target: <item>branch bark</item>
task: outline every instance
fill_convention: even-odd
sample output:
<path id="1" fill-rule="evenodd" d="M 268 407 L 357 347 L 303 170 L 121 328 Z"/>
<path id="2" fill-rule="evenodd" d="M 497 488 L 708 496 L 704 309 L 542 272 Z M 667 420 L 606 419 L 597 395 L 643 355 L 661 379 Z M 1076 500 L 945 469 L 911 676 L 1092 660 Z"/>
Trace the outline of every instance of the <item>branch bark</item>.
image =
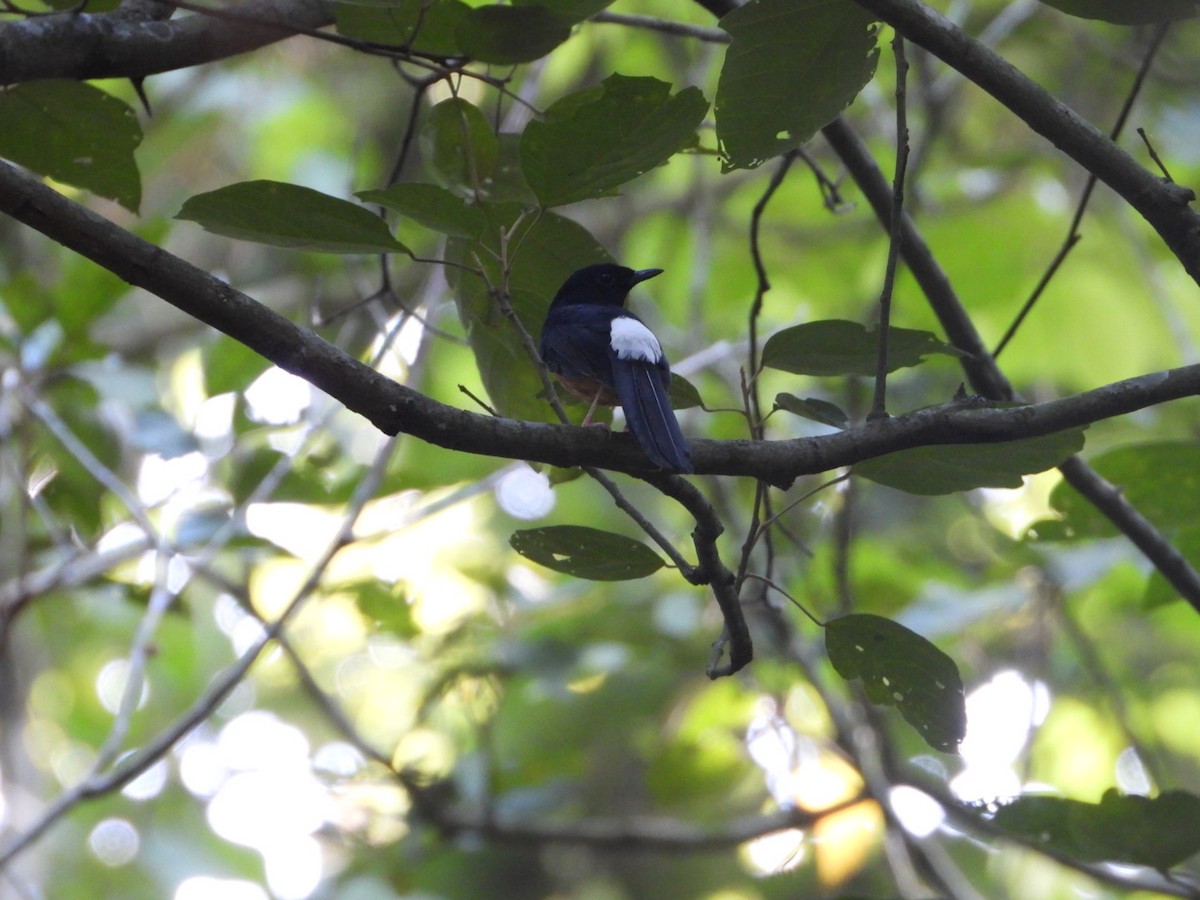
<path id="1" fill-rule="evenodd" d="M 442 404 L 393 381 L 215 277 L 66 198 L 19 169 L 0 162 L 0 211 L 243 343 L 283 369 L 305 379 L 390 435 L 405 433 L 450 450 L 564 466 L 595 466 L 643 475 L 654 474 L 632 438 L 624 434 L 597 435 L 593 430 L 485 416 Z M 751 476 L 784 487 L 799 476 L 824 472 L 911 447 L 933 444 L 1004 442 L 1054 433 L 1179 398 L 1200 394 L 1200 365 L 1136 377 L 1064 399 L 1017 408 L 991 408 L 973 404 L 950 404 L 852 428 L 826 436 L 777 441 L 697 440 L 693 444 L 696 473 Z"/>
<path id="2" fill-rule="evenodd" d="M 917 0 L 854 0 L 914 43 L 934 54 L 997 99 L 1024 122 L 1115 191 L 1153 227 L 1193 279 L 1200 285 L 1200 216 L 1187 205 L 1196 198 L 1193 191 L 1160 178 L 1144 168 L 1104 134 L 985 45 L 969 37 L 951 21 Z"/>
<path id="3" fill-rule="evenodd" d="M 167 21 L 130 17 L 120 9 L 107 14 L 69 13 L 35 17 L 0 24 L 0 86 L 47 78 L 89 79 L 114 77 L 139 78 L 215 61 L 254 50 L 295 34 L 297 30 L 315 30 L 333 23 L 331 8 L 324 0 L 251 0 L 235 8 L 240 17 L 264 24 L 259 25 L 196 14 Z"/>

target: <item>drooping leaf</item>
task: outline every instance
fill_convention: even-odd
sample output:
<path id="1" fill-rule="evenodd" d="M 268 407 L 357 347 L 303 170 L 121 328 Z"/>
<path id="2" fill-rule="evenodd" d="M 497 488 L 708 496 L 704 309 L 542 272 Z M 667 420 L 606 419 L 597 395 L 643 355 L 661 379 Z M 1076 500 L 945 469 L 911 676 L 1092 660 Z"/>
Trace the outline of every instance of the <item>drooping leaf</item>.
<path id="1" fill-rule="evenodd" d="M 591 580 L 611 581 L 635 579 L 647 576 L 663 567 L 663 561 L 654 551 L 640 542 L 622 535 L 582 526 L 550 526 L 542 528 L 516 531 L 510 538 L 510 546 L 524 557 L 556 571 Z"/>
<path id="2" fill-rule="evenodd" d="M 479 109 L 462 98 L 452 98 L 436 105 L 430 110 L 421 132 L 421 139 L 425 155 L 435 173 L 447 187 L 473 190 L 482 188 L 491 175 L 498 158 L 498 141 L 491 125 Z"/>
<path id="3" fill-rule="evenodd" d="M 1008 443 L 937 445 L 910 448 L 856 464 L 853 470 L 855 474 L 884 485 L 918 495 L 941 495 L 983 487 L 1014 488 L 1022 486 L 1022 476 L 1053 468 L 1084 447 L 1084 433 L 1081 428 Z"/>
<path id="4" fill-rule="evenodd" d="M 479 207 L 467 205 L 464 199 L 437 185 L 401 182 L 382 190 L 370 190 L 357 192 L 355 196 L 365 202 L 378 204 L 400 213 L 429 228 L 447 235 L 468 238 L 478 237 L 486 225 L 486 218 Z"/>
<path id="5" fill-rule="evenodd" d="M 191 197 L 175 218 L 196 222 L 209 231 L 229 237 L 291 249 L 342 254 L 408 252 L 392 235 L 385 222 L 362 206 L 298 185 L 274 181 L 261 180 L 239 183 Z"/>
<path id="6" fill-rule="evenodd" d="M 141 196 L 141 183 L 133 152 L 142 140 L 142 131 L 134 110 L 122 101 L 85 82 L 55 79 L 24 82 L 0 91 L 0 154 L 38 173 L 83 188 L 138 212 Z"/>
<path id="7" fill-rule="evenodd" d="M 697 88 L 691 87 L 671 96 L 669 84 L 650 77 L 630 77 L 614 74 L 605 79 L 602 86 L 563 98 L 549 109 L 544 120 L 529 122 L 521 140 L 521 160 L 525 178 L 543 206 L 554 206 L 611 194 L 621 185 L 661 164 L 694 140 L 695 132 L 709 105 Z"/>
<path id="8" fill-rule="evenodd" d="M 332 4 L 338 32 L 345 37 L 410 48 L 415 53 L 443 56 L 463 56 L 456 34 L 458 23 L 470 8 L 460 0 L 359 0 L 341 0 Z"/>
<path id="9" fill-rule="evenodd" d="M 861 680 L 868 697 L 873 703 L 895 707 L 932 748 L 945 752 L 955 752 L 965 733 L 966 717 L 963 685 L 955 662 L 925 638 L 892 620 L 869 614 L 852 614 L 832 620 L 825 627 L 825 644 L 831 663 L 842 678 Z"/>
<path id="10" fill-rule="evenodd" d="M 1198 14 L 1197 5 L 1193 0 L 1126 0 L 1041 0 L 1046 4 L 1074 16 L 1087 19 L 1096 19 L 1116 24 L 1135 25 L 1150 24 L 1194 17 Z"/>
<path id="11" fill-rule="evenodd" d="M 875 375 L 878 351 L 878 331 L 848 320 L 820 320 L 791 327 L 773 334 L 763 347 L 762 362 L 764 366 L 796 374 L 815 376 Z M 958 351 L 929 332 L 890 326 L 888 346 L 888 371 L 919 365 L 930 354 L 959 355 Z"/>
<path id="12" fill-rule="evenodd" d="M 457 42 L 466 56 L 482 62 L 507 65 L 533 61 L 542 57 L 570 37 L 572 21 L 544 7 L 532 5 L 514 6 L 487 5 L 470 9 L 460 20 L 456 29 Z"/>
<path id="13" fill-rule="evenodd" d="M 839 115 L 873 76 L 878 55 L 873 17 L 856 4 L 842 0 L 752 0 L 722 18 L 720 24 L 732 37 L 717 88 L 716 109 L 717 136 L 724 169 L 751 168 L 808 140 L 815 132 Z"/>
<path id="14" fill-rule="evenodd" d="M 847 414 L 834 404 L 818 398 L 801 398 L 789 393 L 777 393 L 774 402 L 775 407 L 817 422 L 841 429 L 846 428 L 849 420 Z"/>
<path id="15" fill-rule="evenodd" d="M 472 267 L 483 265 L 493 286 L 504 282 L 496 257 L 500 250 L 498 235 L 522 220 L 509 243 L 521 249 L 512 259 L 508 277 L 509 298 L 515 313 L 536 344 L 553 295 L 573 271 L 590 263 L 612 261 L 605 250 L 587 230 L 573 221 L 549 212 L 536 217 L 527 215 L 518 203 L 482 206 L 489 223 L 480 240 L 451 239 L 447 247 L 448 260 Z M 554 422 L 553 410 L 541 396 L 543 384 L 517 333 L 490 292 L 486 281 L 473 273 L 454 267 L 447 272 L 483 383 L 493 406 L 505 416 Z"/>
<path id="16" fill-rule="evenodd" d="M 994 816 L 995 825 L 1032 843 L 1085 862 L 1122 862 L 1149 866 L 1164 872 L 1200 851 L 1200 798 L 1183 791 L 1168 791 L 1154 798 L 1121 794 L 1109 788 L 1098 805 L 1060 797 L 1027 795 L 1001 807 Z"/>

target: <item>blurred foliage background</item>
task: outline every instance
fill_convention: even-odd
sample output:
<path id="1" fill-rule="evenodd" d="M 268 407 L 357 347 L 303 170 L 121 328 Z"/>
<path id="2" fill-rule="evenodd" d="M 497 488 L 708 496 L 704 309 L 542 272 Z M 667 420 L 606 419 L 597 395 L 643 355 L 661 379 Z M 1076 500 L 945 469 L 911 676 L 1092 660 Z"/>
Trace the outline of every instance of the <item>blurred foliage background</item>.
<path id="1" fill-rule="evenodd" d="M 509 549 L 515 529 L 566 523 L 642 537 L 592 480 L 386 437 L 297 378 L 31 231 L 0 221 L 0 717 L 1 820 L 9 849 L 39 821 L 47 828 L 5 863 L 0 891 L 9 897 L 446 898 L 1130 897 L 1144 878 L 1187 896 L 1199 872 L 1186 862 L 1172 887 L 1148 870 L 1004 839 L 964 806 L 1037 790 L 1094 805 L 1110 787 L 1128 795 L 1200 790 L 1200 691 L 1195 664 L 1200 622 L 1128 543 L 1083 512 L 1054 470 L 1027 477 L 1022 487 L 925 498 L 828 472 L 774 495 L 772 581 L 821 621 L 849 612 L 889 616 L 933 642 L 956 662 L 966 688 L 967 734 L 958 755 L 933 752 L 895 710 L 874 706 L 830 667 L 821 631 L 778 591 L 749 580 L 742 596 L 756 641 L 756 662 L 735 677 L 710 681 L 703 672 L 722 620 L 710 594 L 666 568 L 638 581 L 586 581 L 552 573 Z M 345 198 L 398 181 L 441 182 L 431 106 L 457 92 L 502 132 L 520 132 L 532 110 L 472 77 L 420 83 L 429 73 L 302 36 L 236 58 L 151 77 L 136 160 L 143 190 L 138 214 L 64 185 L 58 187 L 428 395 L 468 409 L 487 394 L 442 265 L 407 258 L 298 252 L 217 236 L 175 216 L 188 198 L 241 181 L 277 179 Z M 910 45 L 908 206 L 988 344 L 997 342 L 1063 242 L 1087 175 L 945 65 Z M 680 412 L 685 434 L 745 438 L 740 382 L 757 279 L 748 241 L 751 217 L 779 163 L 722 174 L 709 114 L 694 146 L 606 197 L 561 208 L 621 263 L 667 270 L 632 299 L 708 408 Z M 1198 360 L 1196 287 L 1138 216 L 1102 186 L 1094 194 L 1077 245 L 999 361 L 1023 396 L 1046 399 Z M 831 149 L 817 136 L 771 197 L 759 233 L 770 281 L 758 333 L 828 317 L 872 322 L 889 242 Z M 1115 120 L 1158 26 L 1121 26 L 1069 16 L 1037 2 L 933 3 L 1103 130 Z M 715 96 L 726 45 L 621 22 L 583 21 L 565 43 L 528 65 L 481 67 L 537 111 L 618 71 Z M 1188 400 L 1092 426 L 1083 456 L 1119 483 L 1194 561 L 1199 560 L 1196 403 Z M 1122 141 L 1142 161 L 1141 127 L 1177 183 L 1200 183 L 1200 97 L 1194 21 L 1168 29 Z M 888 173 L 895 152 L 894 71 L 883 30 L 879 71 L 844 114 Z M 946 402 L 964 378 L 954 357 L 934 356 L 890 380 L 893 413 Z M 871 401 L 867 378 L 806 378 L 765 370 L 758 383 L 764 399 L 786 391 L 835 403 L 858 421 Z M 754 483 L 708 476 L 697 480 L 728 526 L 722 545 L 734 560 L 751 527 Z M 645 484 L 621 478 L 626 495 L 688 553 L 690 519 Z M 699 5 L 621 0 L 612 10 L 714 29 L 714 17 Z M 893 325 L 940 331 L 914 282 L 900 272 Z M 421 259 L 443 259 L 446 238 L 407 219 L 395 235 Z M 766 425 L 769 438 L 828 433 L 829 427 L 779 412 Z M 279 642 L 263 629 L 297 598 L 303 598 Z M 95 85 L 140 109 L 129 81 Z M 750 571 L 768 570 L 761 543 Z"/>

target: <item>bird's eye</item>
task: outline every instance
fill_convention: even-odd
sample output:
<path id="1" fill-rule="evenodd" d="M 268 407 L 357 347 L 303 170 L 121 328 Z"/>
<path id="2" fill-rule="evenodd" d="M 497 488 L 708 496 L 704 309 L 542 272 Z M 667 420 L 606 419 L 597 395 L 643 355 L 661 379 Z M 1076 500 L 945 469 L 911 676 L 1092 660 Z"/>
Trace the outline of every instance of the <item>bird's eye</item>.
<path id="1" fill-rule="evenodd" d="M 614 283 L 614 275 L 610 272 L 602 272 L 598 277 L 599 283 L 606 286 Z"/>

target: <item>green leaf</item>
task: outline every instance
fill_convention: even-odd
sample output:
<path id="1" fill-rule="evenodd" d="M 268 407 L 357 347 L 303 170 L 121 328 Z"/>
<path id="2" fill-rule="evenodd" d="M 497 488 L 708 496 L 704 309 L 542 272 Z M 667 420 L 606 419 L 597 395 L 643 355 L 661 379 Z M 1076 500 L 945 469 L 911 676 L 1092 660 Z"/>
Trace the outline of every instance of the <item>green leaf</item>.
<path id="1" fill-rule="evenodd" d="M 1119 489 L 1128 501 L 1143 515 L 1169 536 L 1194 522 L 1194 510 L 1200 506 L 1200 443 L 1189 441 L 1168 441 L 1120 446 L 1089 459 L 1089 463 L 1096 472 Z M 1050 504 L 1058 519 L 1038 522 L 1031 527 L 1029 534 L 1039 540 L 1070 540 L 1117 536 L 1119 532 L 1106 517 L 1064 481 L 1051 492 Z"/>
<path id="2" fill-rule="evenodd" d="M 703 406 L 703 400 L 695 386 L 681 376 L 672 372 L 668 393 L 673 408 L 679 410 Z"/>
<path id="3" fill-rule="evenodd" d="M 588 230 L 571 220 L 550 212 L 535 217 L 525 215 L 520 204 L 500 204 L 481 207 L 490 222 L 480 240 L 451 239 L 447 247 L 447 260 L 471 267 L 483 264 L 493 285 L 504 283 L 498 264 L 499 234 L 522 220 L 509 245 L 521 248 L 512 259 L 508 279 L 510 299 L 516 315 L 536 343 L 551 300 L 563 282 L 576 269 L 592 263 L 612 260 Z M 513 328 L 488 290 L 488 284 L 478 275 L 453 267 L 447 273 L 483 382 L 493 406 L 507 417 L 556 422 L 546 401 L 539 397 L 543 389 L 541 378 Z"/>
<path id="4" fill-rule="evenodd" d="M 1200 851 L 1200 798 L 1183 791 L 1168 791 L 1155 798 L 1121 794 L 1109 788 L 1098 805 L 1059 797 L 1027 795 L 999 808 L 993 819 L 995 825 L 1034 844 L 1085 862 L 1122 862 L 1149 866 L 1164 872 Z"/>
<path id="5" fill-rule="evenodd" d="M 635 579 L 647 576 L 664 566 L 662 559 L 645 544 L 622 535 L 582 526 L 549 526 L 544 528 L 516 531 L 510 538 L 510 546 L 524 557 L 556 571 L 591 580 L 612 581 Z"/>
<path id="6" fill-rule="evenodd" d="M 845 0 L 752 0 L 722 18 L 720 24 L 731 36 L 716 95 L 717 138 L 724 170 L 751 168 L 808 140 L 815 132 L 839 115 L 873 76 L 878 55 L 873 17 L 856 4 Z"/>
<path id="7" fill-rule="evenodd" d="M 353 0 L 332 3 L 338 32 L 346 37 L 409 48 L 415 53 L 439 56 L 463 56 L 456 34 L 458 24 L 471 8 L 458 0 Z"/>
<path id="8" fill-rule="evenodd" d="M 334 591 L 352 593 L 359 609 L 366 617 L 374 621 L 382 628 L 402 638 L 411 638 L 420 631 L 413 619 L 411 607 L 403 585 L 399 584 L 392 586 L 374 579 L 368 579 L 360 582 L 338 585 Z"/>
<path id="9" fill-rule="evenodd" d="M 983 487 L 1014 488 L 1022 486 L 1022 476 L 1053 468 L 1084 447 L 1084 434 L 1081 428 L 1049 435 L 1006 443 L 934 445 L 910 448 L 857 464 L 853 468 L 854 474 L 893 488 L 920 495 L 941 495 Z"/>
<path id="10" fill-rule="evenodd" d="M 176 218 L 196 222 L 209 231 L 226 236 L 290 249 L 341 254 L 407 252 L 407 248 L 395 240 L 383 220 L 361 206 L 302 186 L 280 182 L 262 180 L 238 183 L 188 199 Z"/>
<path id="11" fill-rule="evenodd" d="M 894 621 L 871 614 L 851 614 L 833 620 L 826 624 L 825 643 L 831 663 L 842 679 L 861 679 L 868 698 L 877 704 L 897 707 L 903 718 L 914 727 L 931 747 L 944 752 L 954 752 L 965 734 L 966 720 L 964 689 L 957 667 L 952 659 L 923 637 Z"/>
<path id="12" fill-rule="evenodd" d="M 478 237 L 486 225 L 486 218 L 480 207 L 468 205 L 465 200 L 438 185 L 402 182 L 394 184 L 383 190 L 370 190 L 358 192 L 354 195 L 364 202 L 376 203 L 410 218 L 426 227 L 447 235 L 468 238 Z"/>
<path id="13" fill-rule="evenodd" d="M 543 206 L 553 206 L 610 195 L 626 182 L 668 161 L 670 157 L 694 141 L 695 133 L 709 106 L 698 88 L 689 87 L 671 97 L 669 84 L 650 77 L 628 77 L 613 73 L 601 85 L 564 98 L 549 108 L 543 121 L 529 122 L 521 139 L 521 163 L 526 179 Z"/>
<path id="14" fill-rule="evenodd" d="M 790 393 L 778 393 L 773 401 L 776 408 L 792 413 L 817 422 L 841 429 L 846 428 L 849 420 L 845 412 L 834 404 L 817 398 L 806 398 L 802 399 Z"/>
<path id="15" fill-rule="evenodd" d="M 1195 17 L 1197 13 L 1196 0 L 1041 0 L 1046 4 L 1076 17 L 1102 20 L 1110 23 L 1131 25 L 1148 24 Z"/>
<path id="16" fill-rule="evenodd" d="M 571 36 L 571 21 L 541 6 L 508 6 L 488 5 L 470 9 L 461 19 L 456 30 L 457 40 L 465 55 L 478 61 L 506 65 L 532 61 L 540 58 Z"/>
<path id="17" fill-rule="evenodd" d="M 434 106 L 426 118 L 421 134 L 424 153 L 433 171 L 447 187 L 473 190 L 483 187 L 496 165 L 498 154 L 498 141 L 491 125 L 481 111 L 470 103 L 459 98 L 452 98 Z"/>
<path id="18" fill-rule="evenodd" d="M 772 335 L 763 347 L 762 362 L 764 366 L 796 374 L 816 376 L 876 375 L 879 331 L 848 320 L 821 320 L 787 328 Z M 893 327 L 888 330 L 888 371 L 919 365 L 929 354 L 962 355 L 957 349 L 939 340 L 930 332 Z"/>
<path id="19" fill-rule="evenodd" d="M 134 151 L 142 140 L 142 131 L 134 110 L 122 101 L 86 83 L 70 80 L 43 80 L 22 83 L 0 91 L 0 154 L 38 173 L 88 190 L 100 196 L 114 200 L 133 212 L 138 212 L 141 196 L 140 176 L 134 158 Z"/>

